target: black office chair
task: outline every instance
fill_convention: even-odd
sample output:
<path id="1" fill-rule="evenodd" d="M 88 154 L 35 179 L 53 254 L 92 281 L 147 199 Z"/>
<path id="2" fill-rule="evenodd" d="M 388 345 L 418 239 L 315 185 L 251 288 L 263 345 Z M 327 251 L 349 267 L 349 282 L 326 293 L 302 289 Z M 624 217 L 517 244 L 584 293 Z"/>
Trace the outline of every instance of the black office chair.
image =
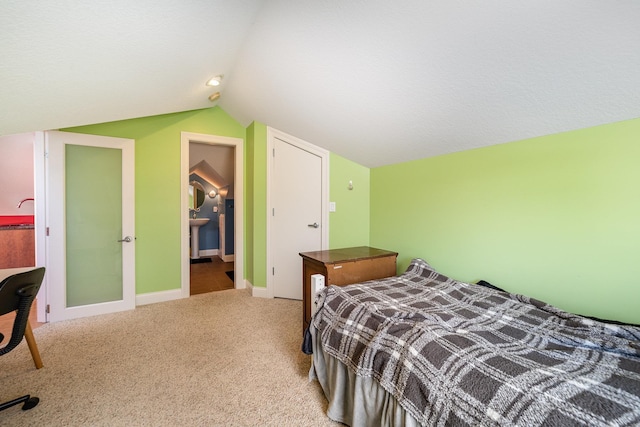
<path id="1" fill-rule="evenodd" d="M 29 323 L 29 314 L 32 303 L 35 298 L 42 283 L 45 271 L 45 267 L 39 267 L 28 271 L 12 275 L 6 278 L 0 282 L 0 315 L 7 314 L 16 310 L 16 314 L 11 335 L 7 345 L 0 349 L 0 355 L 4 355 L 14 349 L 21 342 L 27 328 L 32 340 L 33 340 Z M 27 410 L 36 406 L 39 402 L 39 398 L 26 395 L 19 398 L 0 404 L 0 411 L 23 402 L 22 410 Z M 0 333 L 0 344 L 5 337 Z"/>

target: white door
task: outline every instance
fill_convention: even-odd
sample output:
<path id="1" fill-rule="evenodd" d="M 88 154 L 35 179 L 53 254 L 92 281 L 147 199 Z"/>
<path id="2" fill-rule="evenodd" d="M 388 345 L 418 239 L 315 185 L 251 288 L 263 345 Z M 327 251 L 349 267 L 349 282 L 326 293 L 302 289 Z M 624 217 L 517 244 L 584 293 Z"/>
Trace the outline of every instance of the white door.
<path id="1" fill-rule="evenodd" d="M 269 249 L 271 253 L 271 268 L 273 296 L 292 299 L 302 299 L 302 260 L 298 253 L 326 249 L 325 244 L 327 231 L 326 216 L 323 212 L 325 203 L 324 196 L 326 188 L 324 171 L 326 167 L 327 157 L 317 150 L 297 143 L 290 137 L 277 136 L 272 139 L 271 196 L 271 229 Z"/>
<path id="2" fill-rule="evenodd" d="M 48 300 L 50 307 L 49 322 L 126 310 L 135 308 L 135 242 L 134 219 L 134 140 L 63 132 L 47 132 L 45 136 L 47 155 L 47 201 L 46 226 L 48 230 L 47 249 Z"/>

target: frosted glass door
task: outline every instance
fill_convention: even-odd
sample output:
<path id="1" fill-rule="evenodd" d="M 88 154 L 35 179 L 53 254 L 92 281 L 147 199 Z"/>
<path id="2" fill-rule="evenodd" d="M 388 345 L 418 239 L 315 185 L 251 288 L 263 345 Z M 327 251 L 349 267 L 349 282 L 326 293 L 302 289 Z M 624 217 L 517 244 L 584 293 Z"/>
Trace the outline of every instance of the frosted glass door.
<path id="1" fill-rule="evenodd" d="M 69 307 L 122 300 L 122 244 L 117 241 L 122 238 L 122 151 L 117 149 L 66 144 L 65 150 L 66 260 L 67 281 L 66 304 Z"/>
<path id="2" fill-rule="evenodd" d="M 135 246 L 134 211 L 134 140 L 53 131 L 46 133 L 46 144 L 48 153 L 47 226 L 49 233 L 47 240 L 47 272 L 49 280 L 48 299 L 50 303 L 49 322 L 126 310 L 135 308 Z"/>

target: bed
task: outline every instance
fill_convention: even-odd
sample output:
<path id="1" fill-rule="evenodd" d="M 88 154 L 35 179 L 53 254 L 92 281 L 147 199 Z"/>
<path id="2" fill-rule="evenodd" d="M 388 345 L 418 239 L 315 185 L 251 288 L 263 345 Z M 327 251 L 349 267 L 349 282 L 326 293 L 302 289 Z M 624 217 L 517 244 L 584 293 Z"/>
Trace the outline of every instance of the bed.
<path id="1" fill-rule="evenodd" d="M 437 272 L 422 259 L 414 259 L 403 275 L 341 287 L 329 286 L 317 295 L 317 308 L 306 334 L 303 350 L 313 354 L 310 378 L 318 380 L 329 403 L 327 413 L 331 419 L 352 426 L 390 425 L 414 426 L 472 426 L 507 425 L 530 426 L 640 426 L 640 327 L 606 322 L 574 315 L 537 300 L 487 287 L 453 280 Z"/>

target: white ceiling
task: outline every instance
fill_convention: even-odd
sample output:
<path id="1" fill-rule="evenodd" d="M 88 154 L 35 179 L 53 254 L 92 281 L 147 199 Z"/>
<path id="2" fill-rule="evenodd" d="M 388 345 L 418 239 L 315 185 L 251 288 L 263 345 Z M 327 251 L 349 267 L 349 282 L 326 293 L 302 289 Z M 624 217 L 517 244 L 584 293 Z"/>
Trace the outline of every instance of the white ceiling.
<path id="1" fill-rule="evenodd" d="M 43 2 L 35 0 L 3 0 L 0 6 L 0 135 L 89 124 L 216 106 L 206 98 L 214 91 L 203 84 L 215 74 L 225 74 L 218 104 L 245 126 L 256 120 L 306 140 L 366 166 L 372 167 L 640 117 L 640 3 L 636 0 L 539 0 L 529 1 L 497 0 L 398 0 L 280 0 L 108 0 Z"/>

